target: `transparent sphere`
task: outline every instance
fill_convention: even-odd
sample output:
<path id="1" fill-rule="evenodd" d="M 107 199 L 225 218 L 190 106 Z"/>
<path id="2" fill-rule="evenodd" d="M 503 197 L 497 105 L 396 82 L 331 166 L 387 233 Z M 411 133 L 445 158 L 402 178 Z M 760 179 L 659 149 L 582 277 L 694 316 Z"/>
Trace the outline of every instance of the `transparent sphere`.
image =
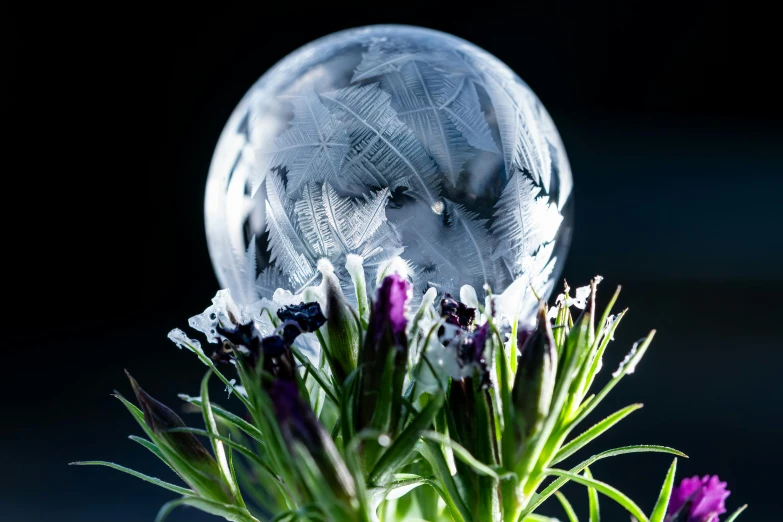
<path id="1" fill-rule="evenodd" d="M 319 281 L 318 260 L 327 257 L 351 294 L 350 279 L 344 267 L 348 253 L 362 256 L 370 285 L 375 273 L 398 255 L 408 263 L 416 297 L 431 287 L 459 296 L 462 285 L 472 285 L 480 297 L 486 287 L 499 294 L 516 281 L 530 310 L 536 308 L 530 287 L 540 296 L 549 295 L 569 244 L 572 177 L 565 151 L 553 121 L 531 89 L 500 60 L 464 40 L 432 30 L 402 26 L 373 26 L 336 33 L 309 44 L 285 57 L 254 84 L 237 106 L 224 128 L 213 157 L 206 192 L 206 228 L 211 257 L 220 282 L 240 301 L 251 302 L 281 287 L 295 292 Z"/>

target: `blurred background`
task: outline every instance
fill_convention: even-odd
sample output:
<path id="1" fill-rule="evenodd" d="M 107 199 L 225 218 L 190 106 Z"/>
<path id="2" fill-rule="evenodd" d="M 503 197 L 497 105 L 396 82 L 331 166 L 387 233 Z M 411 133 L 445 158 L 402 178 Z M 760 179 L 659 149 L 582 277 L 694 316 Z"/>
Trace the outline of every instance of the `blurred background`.
<path id="1" fill-rule="evenodd" d="M 601 273 L 603 302 L 618 283 L 624 286 L 618 305 L 631 308 L 611 348 L 607 367 L 614 367 L 634 341 L 655 327 L 659 332 L 641 367 L 611 394 L 593 420 L 635 401 L 646 407 L 602 437 L 593 450 L 634 443 L 655 443 L 677 447 L 692 458 L 680 462 L 679 477 L 715 472 L 730 484 L 729 510 L 749 502 L 746 521 L 780 521 L 778 488 L 783 430 L 783 345 L 780 332 L 783 286 L 783 113 L 779 99 L 780 52 L 774 47 L 771 15 L 744 5 L 740 13 L 719 2 L 647 3 L 646 7 L 579 5 L 559 1 L 539 10 L 478 3 L 473 6 L 333 5 L 326 9 L 296 5 L 222 12 L 192 9 L 175 16 L 119 8 L 114 14 L 75 10 L 0 17 L 3 71 L 0 82 L 5 157 L 3 198 L 6 268 L 2 428 L 0 441 L 0 520 L 11 522 L 64 521 L 148 521 L 171 494 L 109 469 L 67 467 L 69 460 L 108 459 L 169 480 L 177 480 L 144 449 L 125 437 L 141 432 L 110 392 L 131 393 L 122 369 L 127 368 L 156 398 L 175 406 L 178 392 L 195 394 L 204 366 L 166 340 L 166 333 L 206 307 L 218 286 L 208 258 L 203 222 L 204 186 L 212 151 L 228 115 L 252 83 L 279 59 L 305 43 L 336 30 L 380 22 L 420 25 L 452 33 L 483 47 L 514 69 L 536 92 L 554 118 L 567 149 L 575 177 L 575 234 L 563 277 L 574 287 Z M 670 461 L 665 455 L 631 455 L 602 461 L 592 472 L 599 478 L 615 485 L 649 510 Z M 609 499 L 602 499 L 605 520 L 629 520 Z M 171 521 L 212 520 L 188 509 L 174 514 Z M 587 494 L 574 487 L 571 501 L 584 513 Z M 547 506 L 546 514 L 565 517 L 556 503 Z"/>

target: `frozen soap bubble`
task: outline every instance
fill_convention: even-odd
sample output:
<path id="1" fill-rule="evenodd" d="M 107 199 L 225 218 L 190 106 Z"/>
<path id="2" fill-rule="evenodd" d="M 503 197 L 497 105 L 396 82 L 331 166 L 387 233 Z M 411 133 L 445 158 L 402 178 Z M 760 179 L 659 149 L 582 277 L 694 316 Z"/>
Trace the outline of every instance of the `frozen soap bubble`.
<path id="1" fill-rule="evenodd" d="M 296 292 L 319 281 L 318 259 L 329 258 L 343 281 L 351 282 L 344 268 L 347 254 L 362 255 L 369 283 L 380 268 L 398 255 L 409 264 L 416 297 L 431 287 L 459 296 L 462 285 L 473 285 L 480 297 L 488 287 L 497 295 L 516 281 L 514 303 L 525 302 L 525 315 L 535 308 L 534 292 L 546 298 L 559 272 L 569 243 L 572 177 L 565 151 L 552 119 L 531 89 L 502 62 L 476 46 L 448 34 L 407 26 L 373 26 L 336 33 L 308 44 L 284 58 L 257 81 L 239 103 L 224 128 L 213 157 L 206 192 L 206 228 L 211 257 L 221 285 L 229 288 L 237 301 L 248 303 L 271 295 L 278 286 Z"/>

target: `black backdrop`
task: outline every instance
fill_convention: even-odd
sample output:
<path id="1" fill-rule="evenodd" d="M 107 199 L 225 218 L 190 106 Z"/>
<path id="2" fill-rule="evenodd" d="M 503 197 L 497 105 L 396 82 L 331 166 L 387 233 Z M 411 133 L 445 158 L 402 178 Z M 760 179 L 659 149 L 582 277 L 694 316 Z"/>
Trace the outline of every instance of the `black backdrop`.
<path id="1" fill-rule="evenodd" d="M 5 301 L 2 437 L 0 445 L 0 519 L 11 521 L 149 521 L 169 494 L 111 470 L 67 467 L 69 460 L 110 459 L 173 480 L 166 470 L 124 435 L 140 431 L 110 393 L 114 388 L 130 393 L 121 369 L 128 368 L 154 395 L 174 405 L 177 392 L 194 393 L 204 367 L 166 341 L 166 333 L 205 307 L 218 286 L 208 258 L 203 228 L 203 191 L 210 157 L 225 120 L 246 90 L 272 63 L 314 38 L 340 29 L 380 22 L 419 24 L 459 35 L 495 54 L 531 85 L 553 115 L 568 150 L 575 178 L 576 217 L 574 239 L 563 276 L 574 286 L 599 273 L 605 276 L 604 299 L 616 283 L 625 286 L 619 305 L 631 307 L 606 365 L 612 368 L 633 341 L 655 326 L 659 333 L 644 363 L 611 396 L 596 417 L 635 401 L 647 406 L 598 442 L 600 450 L 633 442 L 674 445 L 693 457 L 680 463 L 680 476 L 714 472 L 730 482 L 730 507 L 751 503 L 746 520 L 779 520 L 777 486 L 781 461 L 781 347 L 778 323 L 783 287 L 780 194 L 783 189 L 783 131 L 775 70 L 780 68 L 769 14 L 743 5 L 741 13 L 715 2 L 579 8 L 562 2 L 539 11 L 480 3 L 464 8 L 391 5 L 368 13 L 367 6 L 244 8 L 224 12 L 189 10 L 173 15 L 118 8 L 114 13 L 70 10 L 2 17 L 2 112 L 4 127 Z M 594 474 L 618 486 L 649 510 L 670 460 L 665 456 L 624 456 L 595 466 Z M 606 520 L 628 520 L 605 499 Z M 182 511 L 171 520 L 207 520 L 196 512 Z M 584 493 L 574 487 L 574 502 L 585 504 Z"/>

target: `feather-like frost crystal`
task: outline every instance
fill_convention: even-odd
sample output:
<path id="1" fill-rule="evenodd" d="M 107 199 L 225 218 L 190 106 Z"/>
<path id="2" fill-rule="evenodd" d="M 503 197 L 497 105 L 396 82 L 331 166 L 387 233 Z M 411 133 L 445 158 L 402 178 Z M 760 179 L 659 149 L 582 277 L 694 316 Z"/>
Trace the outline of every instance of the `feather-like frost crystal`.
<path id="1" fill-rule="evenodd" d="M 515 291 L 494 303 L 496 308 L 506 301 L 528 319 L 534 318 L 537 297 L 546 297 L 560 271 L 570 238 L 571 174 L 565 150 L 552 119 L 532 90 L 500 61 L 472 44 L 445 34 L 413 27 L 377 26 L 343 32 L 318 40 L 285 58 L 252 87 L 229 120 L 215 152 L 207 189 L 207 230 L 213 263 L 221 283 L 243 305 L 274 294 L 278 287 L 295 292 L 320 283 L 319 260 L 329 260 L 350 303 L 358 299 L 349 272 L 343 268 L 348 256 L 361 256 L 370 281 L 398 255 L 409 269 L 413 306 L 433 287 L 438 295 L 457 295 L 465 284 L 479 290 L 478 302 L 485 299 L 485 288 L 495 296 L 513 287 Z"/>

